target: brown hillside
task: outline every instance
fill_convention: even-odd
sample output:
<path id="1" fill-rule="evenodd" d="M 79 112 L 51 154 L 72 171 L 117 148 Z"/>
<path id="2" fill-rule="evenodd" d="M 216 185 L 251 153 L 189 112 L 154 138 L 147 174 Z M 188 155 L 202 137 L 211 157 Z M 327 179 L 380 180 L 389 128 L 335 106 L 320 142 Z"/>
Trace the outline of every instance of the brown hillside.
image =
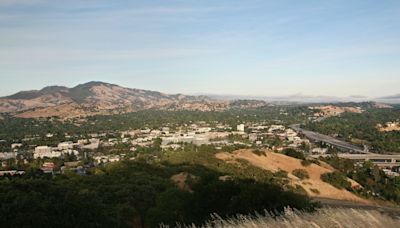
<path id="1" fill-rule="evenodd" d="M 106 115 L 132 112 L 149 109 L 168 110 L 187 110 L 210 111 L 220 111 L 234 107 L 243 108 L 266 106 L 266 103 L 262 101 L 254 101 L 250 100 L 242 101 L 217 101 L 204 96 L 188 96 L 180 94 L 166 94 L 154 91 L 127 88 L 116 85 L 100 82 L 90 82 L 71 88 L 54 86 L 44 88 L 40 90 L 23 91 L 7 97 L 0 98 L 0 113 L 10 113 L 18 117 L 25 118 L 33 118 L 55 116 L 63 118 L 71 118 L 80 116 L 99 115 L 97 114 Z"/>
<path id="2" fill-rule="evenodd" d="M 316 164 L 312 164 L 306 167 L 301 164 L 301 160 L 297 159 L 281 154 L 270 152 L 266 152 L 266 156 L 259 156 L 255 154 L 250 150 L 239 150 L 232 153 L 221 152 L 216 155 L 217 158 L 226 161 L 230 161 L 238 159 L 244 159 L 251 163 L 252 165 L 274 172 L 281 170 L 288 172 L 288 176 L 293 186 L 297 185 L 301 185 L 311 197 L 319 197 L 332 199 L 343 200 L 365 203 L 371 203 L 367 200 L 363 199 L 344 189 L 340 190 L 327 183 L 323 182 L 320 178 L 321 174 L 334 171 L 332 170 L 334 169 L 328 166 L 322 167 Z M 296 169 L 303 169 L 307 171 L 310 177 L 309 179 L 301 180 L 291 173 Z M 314 193 L 311 189 L 318 189 L 319 194 Z M 357 185 L 356 181 L 351 181 L 353 185 Z"/>

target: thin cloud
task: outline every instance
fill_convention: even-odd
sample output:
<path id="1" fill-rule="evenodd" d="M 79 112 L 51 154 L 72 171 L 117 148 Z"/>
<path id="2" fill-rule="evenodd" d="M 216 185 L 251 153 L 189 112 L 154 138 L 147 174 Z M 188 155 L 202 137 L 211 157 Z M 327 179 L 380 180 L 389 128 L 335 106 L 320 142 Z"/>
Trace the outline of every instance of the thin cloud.
<path id="1" fill-rule="evenodd" d="M 89 61 L 115 61 L 138 60 L 151 60 L 168 59 L 185 58 L 199 56 L 208 56 L 220 53 L 219 50 L 211 49 L 179 48 L 151 49 L 131 50 L 111 50 L 107 51 L 99 50 L 85 50 L 79 49 L 57 48 L 11 48 L 0 53 L 0 65 L 8 66 L 11 65 L 18 65 L 25 62 L 34 63 L 70 62 Z"/>

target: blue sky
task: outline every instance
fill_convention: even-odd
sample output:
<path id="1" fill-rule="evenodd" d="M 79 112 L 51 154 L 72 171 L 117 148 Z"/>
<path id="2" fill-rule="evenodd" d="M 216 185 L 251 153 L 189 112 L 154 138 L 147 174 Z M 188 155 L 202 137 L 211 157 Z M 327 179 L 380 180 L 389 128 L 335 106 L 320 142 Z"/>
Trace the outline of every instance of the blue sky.
<path id="1" fill-rule="evenodd" d="M 46 1 L 42 0 L 0 0 L 0 95 L 7 95 L 20 90 L 37 89 L 49 85 L 62 85 L 71 86 L 92 80 L 116 83 L 127 87 L 149 89 L 170 93 L 203 93 L 278 96 L 295 94 L 341 96 L 361 95 L 371 97 L 396 94 L 400 93 L 400 1 L 352 0 L 308 1 L 226 0 L 125 1 L 93 0 Z"/>

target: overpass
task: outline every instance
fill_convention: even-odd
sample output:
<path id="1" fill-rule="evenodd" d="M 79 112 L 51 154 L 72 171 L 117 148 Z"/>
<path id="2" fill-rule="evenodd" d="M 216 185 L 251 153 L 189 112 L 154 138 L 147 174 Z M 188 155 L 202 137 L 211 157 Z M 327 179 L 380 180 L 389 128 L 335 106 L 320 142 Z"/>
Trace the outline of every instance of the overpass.
<path id="1" fill-rule="evenodd" d="M 294 130 L 305 135 L 309 139 L 316 142 L 324 142 L 345 151 L 347 151 L 350 153 L 339 153 L 338 157 L 352 160 L 358 162 L 370 161 L 374 164 L 378 166 L 383 168 L 388 167 L 386 168 L 400 167 L 400 154 L 393 154 L 395 155 L 387 154 L 380 154 L 372 153 L 367 150 L 362 149 L 349 143 L 336 139 L 336 138 L 325 135 L 311 131 L 302 129 L 299 124 L 294 124 L 289 127 Z M 325 157 L 332 156 L 329 154 L 322 155 L 310 155 L 310 157 L 317 158 L 321 157 Z"/>
<path id="2" fill-rule="evenodd" d="M 353 160 L 353 161 L 358 162 L 370 161 L 374 164 L 382 168 L 387 167 L 387 168 L 400 167 L 400 154 L 391 155 L 387 154 L 376 154 L 372 153 L 366 154 L 353 154 L 339 153 L 337 156 L 341 158 Z M 309 156 L 315 158 L 324 157 L 328 157 L 332 155 L 326 154 L 323 155 L 311 155 Z"/>
<path id="3" fill-rule="evenodd" d="M 353 145 L 347 142 L 339 140 L 333 137 L 307 130 L 300 128 L 300 124 L 293 124 L 295 125 L 290 125 L 290 129 L 291 128 L 297 132 L 303 134 L 309 139 L 316 142 L 323 142 L 329 144 L 338 148 L 339 149 L 350 152 L 350 153 L 363 154 L 369 154 L 368 150 L 367 149 L 363 149 Z"/>

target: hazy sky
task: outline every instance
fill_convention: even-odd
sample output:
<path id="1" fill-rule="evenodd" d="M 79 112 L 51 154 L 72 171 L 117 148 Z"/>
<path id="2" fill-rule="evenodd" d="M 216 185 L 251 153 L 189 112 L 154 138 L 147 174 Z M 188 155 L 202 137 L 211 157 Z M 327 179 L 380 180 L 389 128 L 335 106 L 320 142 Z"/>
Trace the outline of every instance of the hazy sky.
<path id="1" fill-rule="evenodd" d="M 155 1 L 79 0 L 0 0 L 0 95 L 7 95 L 19 90 L 36 89 L 49 85 L 60 85 L 73 86 L 79 83 L 95 80 L 116 83 L 127 87 L 149 89 L 172 93 L 200 93 L 255 95 L 289 95 L 293 94 L 346 96 L 351 95 L 378 96 L 400 94 L 400 0 L 374 0 L 328 0 L 294 0 L 290 1 L 246 0 L 241 1 L 197 0 Z"/>

